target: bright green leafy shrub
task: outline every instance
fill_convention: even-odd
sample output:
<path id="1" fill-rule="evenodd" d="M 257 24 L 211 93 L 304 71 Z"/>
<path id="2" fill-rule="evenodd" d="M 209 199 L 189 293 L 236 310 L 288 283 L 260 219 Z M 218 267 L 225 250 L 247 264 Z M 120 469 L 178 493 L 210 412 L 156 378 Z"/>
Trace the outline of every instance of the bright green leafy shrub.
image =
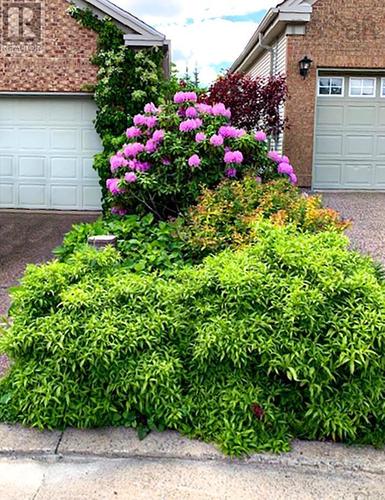
<path id="1" fill-rule="evenodd" d="M 277 180 L 262 184 L 251 174 L 238 181 L 225 180 L 215 189 L 205 189 L 197 205 L 190 208 L 184 224 L 179 230 L 179 237 L 186 241 L 188 246 L 195 256 L 220 251 L 230 246 L 237 247 L 251 243 L 256 240 L 255 222 L 262 218 L 269 219 L 277 225 L 293 224 L 301 231 L 315 232 L 329 230 L 333 230 L 341 232 L 349 226 L 349 222 L 343 221 L 335 210 L 323 207 L 321 197 L 307 195 L 284 179 Z"/>
<path id="2" fill-rule="evenodd" d="M 202 265 L 185 267 L 171 276 L 133 273 L 121 266 L 119 253 L 111 248 L 101 252 L 89 249 L 76 253 L 64 263 L 53 262 L 40 267 L 30 266 L 19 289 L 13 291 L 12 324 L 4 333 L 2 346 L 14 361 L 11 371 L 0 383 L 0 419 L 34 426 L 61 428 L 68 426 L 85 427 L 112 425 L 177 429 L 188 435 L 217 442 L 226 453 L 239 454 L 262 450 L 287 450 L 290 438 L 329 439 L 370 443 L 384 441 L 385 417 L 385 286 L 371 260 L 347 250 L 348 240 L 338 232 L 299 233 L 293 227 L 277 227 L 264 222 L 258 229 L 259 238 L 254 245 L 235 252 L 230 250 L 206 259 Z"/>
<path id="3" fill-rule="evenodd" d="M 172 225 L 162 221 L 155 223 L 153 215 L 149 214 L 141 218 L 135 215 L 129 215 L 122 219 L 112 217 L 108 219 L 99 219 L 92 223 L 75 224 L 72 229 L 64 238 L 63 244 L 54 251 L 55 255 L 64 261 L 87 244 L 88 237 L 92 236 L 109 234 L 117 236 L 117 248 L 121 255 L 125 267 L 134 271 L 169 271 L 188 262 L 183 256 L 184 243 L 177 236 L 176 231 L 178 227 L 178 222 Z"/>

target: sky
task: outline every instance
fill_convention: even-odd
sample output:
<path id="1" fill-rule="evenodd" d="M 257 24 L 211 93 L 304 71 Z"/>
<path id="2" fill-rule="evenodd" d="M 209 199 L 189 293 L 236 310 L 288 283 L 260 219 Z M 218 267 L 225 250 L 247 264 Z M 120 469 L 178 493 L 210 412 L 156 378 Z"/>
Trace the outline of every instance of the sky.
<path id="1" fill-rule="evenodd" d="M 254 32 L 267 9 L 278 4 L 277 0 L 112 0 L 118 5 L 152 26 L 172 40 L 173 61 L 181 75 L 185 74 L 187 66 L 191 75 L 197 65 L 201 83 L 207 85 L 214 80 L 220 71 L 229 67 L 241 52 Z"/>

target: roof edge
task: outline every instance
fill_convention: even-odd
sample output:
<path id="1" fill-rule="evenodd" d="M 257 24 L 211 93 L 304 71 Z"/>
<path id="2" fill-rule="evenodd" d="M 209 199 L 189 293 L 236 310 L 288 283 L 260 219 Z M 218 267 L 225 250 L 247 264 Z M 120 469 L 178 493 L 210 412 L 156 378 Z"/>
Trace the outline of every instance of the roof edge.
<path id="1" fill-rule="evenodd" d="M 283 31 L 288 24 L 293 23 L 305 23 L 310 21 L 312 10 L 312 5 L 302 0 L 293 1 L 287 0 L 274 8 L 269 9 L 261 21 L 245 48 L 231 66 L 229 70 L 232 73 L 241 70 L 246 61 L 258 53 L 258 49 L 260 49 L 260 34 L 264 39 L 272 25 L 276 26 L 280 23 Z"/>
<path id="2" fill-rule="evenodd" d="M 108 0 L 82 0 L 82 3 L 88 4 L 98 10 L 110 17 L 122 25 L 127 27 L 141 35 L 147 38 L 151 38 L 157 41 L 166 39 L 166 36 L 135 16 Z M 77 0 L 66 0 L 70 3 L 75 3 Z"/>

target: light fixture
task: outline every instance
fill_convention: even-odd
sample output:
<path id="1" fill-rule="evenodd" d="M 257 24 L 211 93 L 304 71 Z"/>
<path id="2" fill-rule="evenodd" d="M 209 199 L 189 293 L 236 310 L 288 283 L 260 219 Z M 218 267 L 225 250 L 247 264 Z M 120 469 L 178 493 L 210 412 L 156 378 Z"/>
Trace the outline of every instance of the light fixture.
<path id="1" fill-rule="evenodd" d="M 304 80 L 307 76 L 311 67 L 311 65 L 313 61 L 306 56 L 299 62 L 299 71 Z"/>

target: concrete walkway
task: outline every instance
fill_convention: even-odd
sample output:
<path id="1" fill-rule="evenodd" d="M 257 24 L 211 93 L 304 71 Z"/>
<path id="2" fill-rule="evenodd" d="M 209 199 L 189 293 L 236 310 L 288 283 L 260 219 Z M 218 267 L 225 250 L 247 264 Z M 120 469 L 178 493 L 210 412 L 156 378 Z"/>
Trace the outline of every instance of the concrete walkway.
<path id="1" fill-rule="evenodd" d="M 385 499 L 385 452 L 367 447 L 357 447 L 351 448 L 332 443 L 294 442 L 293 452 L 281 455 L 263 454 L 240 460 L 232 460 L 225 457 L 213 446 L 184 438 L 175 432 L 153 433 L 143 441 L 139 441 L 134 431 L 127 429 L 107 429 L 95 431 L 70 430 L 63 432 L 41 432 L 0 424 L 0 499 L 14 500 L 88 499 L 131 499 L 135 498 L 190 499 L 241 499 L 245 498 L 272 499 Z"/>

